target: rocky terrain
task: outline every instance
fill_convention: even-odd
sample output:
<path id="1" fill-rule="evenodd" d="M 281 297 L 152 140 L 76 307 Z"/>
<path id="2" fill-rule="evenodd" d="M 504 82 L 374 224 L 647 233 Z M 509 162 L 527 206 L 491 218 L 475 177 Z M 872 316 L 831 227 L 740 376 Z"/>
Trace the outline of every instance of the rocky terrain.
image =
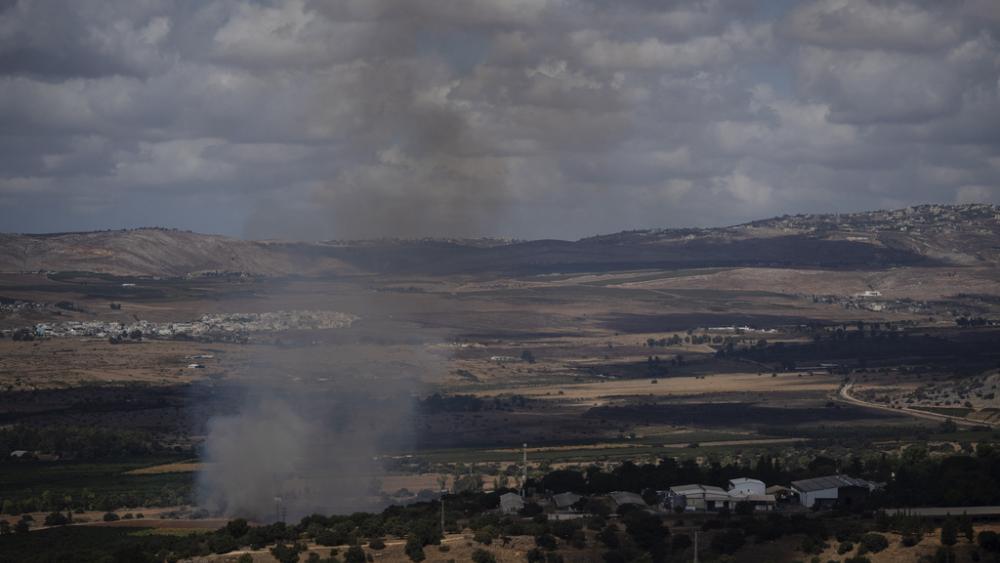
<path id="1" fill-rule="evenodd" d="M 547 240 L 530 241 L 426 239 L 304 243 L 252 241 L 166 229 L 145 229 L 76 233 L 0 235 L 0 272 L 81 271 L 120 275 L 174 277 L 216 275 L 339 275 L 365 272 L 454 274 L 489 271 L 525 274 L 655 268 L 733 266 L 825 268 L 883 268 L 897 266 L 995 266 L 1000 264 L 1000 207 L 988 205 L 927 205 L 898 210 L 830 215 L 787 216 L 722 228 L 631 231 L 571 241 Z"/>

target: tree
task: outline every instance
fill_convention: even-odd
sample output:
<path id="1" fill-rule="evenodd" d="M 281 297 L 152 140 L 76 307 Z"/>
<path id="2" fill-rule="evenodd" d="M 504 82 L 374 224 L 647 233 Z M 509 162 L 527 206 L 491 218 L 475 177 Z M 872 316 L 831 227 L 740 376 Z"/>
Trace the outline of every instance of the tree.
<path id="1" fill-rule="evenodd" d="M 280 563 L 298 563 L 300 552 L 304 550 L 302 544 L 294 544 L 290 546 L 283 543 L 279 543 L 269 551 Z"/>
<path id="2" fill-rule="evenodd" d="M 0 535 L 10 535 L 12 532 L 12 528 L 7 520 L 0 520 Z"/>
<path id="3" fill-rule="evenodd" d="M 638 546 L 654 555 L 663 551 L 665 547 L 665 540 L 669 534 L 669 530 L 663 526 L 660 517 L 638 510 L 629 513 L 623 519 L 626 524 L 627 533 Z"/>
<path id="4" fill-rule="evenodd" d="M 230 536 L 234 538 L 240 538 L 246 535 L 249 530 L 249 526 L 246 520 L 241 518 L 237 518 L 228 522 L 225 528 L 225 532 Z"/>
<path id="5" fill-rule="evenodd" d="M 345 554 L 345 563 L 365 563 L 366 559 L 366 555 L 363 549 L 359 546 L 355 545 L 350 547 Z"/>
<path id="6" fill-rule="evenodd" d="M 949 547 L 955 545 L 957 542 L 957 536 L 958 528 L 954 519 L 949 515 L 945 520 L 941 528 L 940 537 L 941 544 Z"/>
<path id="7" fill-rule="evenodd" d="M 496 563 L 496 559 L 494 555 L 488 551 L 480 548 L 476 548 L 471 554 L 471 558 L 474 563 Z"/>
<path id="8" fill-rule="evenodd" d="M 64 526 L 70 523 L 69 517 L 68 518 L 60 512 L 53 512 L 45 516 L 44 523 L 45 526 Z"/>
<path id="9" fill-rule="evenodd" d="M 421 541 L 416 536 L 411 534 L 407 539 L 404 550 L 406 554 L 410 559 L 411 561 L 418 562 L 422 561 L 426 558 Z"/>
<path id="10" fill-rule="evenodd" d="M 960 518 L 958 524 L 959 529 L 966 539 L 970 542 L 974 541 L 975 537 L 975 532 L 971 520 L 967 514 L 963 514 Z"/>

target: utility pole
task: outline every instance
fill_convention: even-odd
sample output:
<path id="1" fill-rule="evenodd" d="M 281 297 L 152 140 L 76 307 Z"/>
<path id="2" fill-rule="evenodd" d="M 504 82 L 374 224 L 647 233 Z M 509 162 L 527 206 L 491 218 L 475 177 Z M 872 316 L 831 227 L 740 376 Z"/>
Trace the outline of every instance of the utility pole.
<path id="1" fill-rule="evenodd" d="M 441 534 L 443 540 L 445 533 L 445 521 L 444 498 L 444 494 L 442 494 L 440 499 L 441 511 L 440 517 L 441 523 Z"/>
<path id="2" fill-rule="evenodd" d="M 698 547 L 699 531 L 696 529 L 694 533 L 694 555 L 693 562 L 698 563 Z"/>

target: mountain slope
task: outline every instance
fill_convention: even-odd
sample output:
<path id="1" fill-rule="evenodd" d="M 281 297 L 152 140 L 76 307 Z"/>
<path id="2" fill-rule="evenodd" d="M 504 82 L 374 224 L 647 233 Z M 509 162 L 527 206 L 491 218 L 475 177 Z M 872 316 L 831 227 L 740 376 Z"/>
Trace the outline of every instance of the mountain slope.
<path id="1" fill-rule="evenodd" d="M 521 274 L 654 268 L 725 266 L 872 268 L 913 265 L 967 265 L 1000 266 L 1000 207 L 986 205 L 934 206 L 838 215 L 807 215 L 787 216 L 722 228 L 631 231 L 571 241 L 547 240 L 528 241 L 396 240 L 312 243 L 258 242 L 165 229 L 146 229 L 37 235 L 0 234 L 0 271 L 90 271 L 121 275 L 178 276 L 218 271 L 243 272 L 267 276 L 344 274 L 360 272 L 453 274 L 489 271 Z"/>

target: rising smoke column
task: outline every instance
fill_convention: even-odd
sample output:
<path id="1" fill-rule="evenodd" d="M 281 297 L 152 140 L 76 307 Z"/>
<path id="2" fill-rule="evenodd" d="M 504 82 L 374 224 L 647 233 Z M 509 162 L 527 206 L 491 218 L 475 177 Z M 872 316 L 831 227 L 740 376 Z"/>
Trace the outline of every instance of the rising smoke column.
<path id="1" fill-rule="evenodd" d="M 335 53 L 341 57 L 329 71 L 331 87 L 313 110 L 320 116 L 334 115 L 342 128 L 333 134 L 334 152 L 330 160 L 343 163 L 303 201 L 270 202 L 247 227 L 247 233 L 274 232 L 274 216 L 287 217 L 288 232 L 305 238 L 317 233 L 332 233 L 338 238 L 373 238 L 397 236 L 479 236 L 496 232 L 512 199 L 507 156 L 537 150 L 536 143 L 515 141 L 507 148 L 496 146 L 511 141 L 510 124 L 480 104 L 493 105 L 489 97 L 462 90 L 477 87 L 471 79 L 482 67 L 472 59 L 490 56 L 493 41 L 510 30 L 540 21 L 544 3 L 486 0 L 443 2 L 435 0 L 350 0 L 346 2 L 315 2 L 308 5 L 356 39 Z M 204 448 L 207 465 L 199 480 L 200 503 L 219 513 L 272 519 L 275 496 L 282 496 L 290 516 L 365 508 L 358 494 L 381 469 L 373 460 L 392 441 L 406 441 L 418 388 L 413 379 L 372 380 L 359 373 L 329 389 L 292 390 L 273 382 L 287 374 L 272 374 L 251 385 L 238 414 L 211 420 Z M 502 69 L 500 60 L 489 72 L 514 73 L 520 85 L 531 81 L 522 70 Z M 560 95 L 545 94 L 546 103 L 560 103 Z M 337 362 L 338 349 L 330 349 L 331 365 Z M 516 91 L 501 95 L 526 96 Z"/>
<path id="2" fill-rule="evenodd" d="M 197 481 L 199 505 L 216 514 L 247 517 L 262 521 L 288 517 L 290 521 L 311 513 L 350 512 L 377 508 L 377 492 L 370 489 L 382 470 L 378 456 L 388 450 L 408 447 L 412 442 L 412 387 L 406 380 L 395 380 L 388 389 L 383 389 L 372 380 L 353 379 L 340 383 L 296 386 L 255 383 L 248 386 L 237 414 L 212 418 L 203 448 L 205 467 L 199 474 Z"/>

